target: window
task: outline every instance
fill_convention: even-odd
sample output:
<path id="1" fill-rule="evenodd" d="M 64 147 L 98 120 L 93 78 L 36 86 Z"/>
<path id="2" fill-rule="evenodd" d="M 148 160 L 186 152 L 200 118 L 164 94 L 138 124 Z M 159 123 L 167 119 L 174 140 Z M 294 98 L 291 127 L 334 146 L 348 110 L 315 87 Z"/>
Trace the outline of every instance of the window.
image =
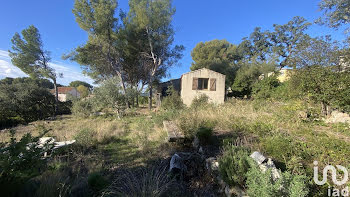
<path id="1" fill-rule="evenodd" d="M 206 78 L 198 78 L 198 87 L 197 85 L 199 91 L 200 90 L 204 90 L 208 89 L 208 80 L 210 79 Z"/>

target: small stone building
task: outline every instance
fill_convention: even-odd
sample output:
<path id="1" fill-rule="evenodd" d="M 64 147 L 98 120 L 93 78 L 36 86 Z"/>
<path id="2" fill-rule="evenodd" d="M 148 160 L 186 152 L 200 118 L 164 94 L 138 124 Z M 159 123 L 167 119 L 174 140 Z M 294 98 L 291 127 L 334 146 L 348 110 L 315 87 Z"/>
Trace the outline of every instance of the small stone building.
<path id="1" fill-rule="evenodd" d="M 69 99 L 66 97 L 72 96 L 70 97 L 80 98 L 80 94 L 79 93 L 75 87 L 59 87 L 57 88 L 58 90 L 58 100 L 62 102 L 65 102 Z M 50 91 L 53 95 L 55 94 L 55 90 L 53 89 L 50 90 Z"/>
<path id="2" fill-rule="evenodd" d="M 219 104 L 224 103 L 225 95 L 225 80 L 226 76 L 220 73 L 204 68 L 197 70 L 186 73 L 181 76 L 181 90 L 180 94 L 183 101 L 185 105 L 191 105 L 193 99 L 203 94 L 207 95 L 209 97 L 209 101 L 213 103 Z"/>
<path id="3" fill-rule="evenodd" d="M 225 80 L 226 76 L 220 73 L 210 70 L 206 68 L 196 70 L 183 74 L 180 79 L 174 79 L 160 84 L 160 85 L 157 91 L 160 98 L 161 97 L 166 96 L 165 92 L 170 85 L 174 86 L 174 89 L 179 92 L 183 101 L 187 106 L 191 105 L 193 99 L 203 94 L 207 95 L 209 98 L 209 102 L 219 104 L 224 103 L 225 97 Z"/>

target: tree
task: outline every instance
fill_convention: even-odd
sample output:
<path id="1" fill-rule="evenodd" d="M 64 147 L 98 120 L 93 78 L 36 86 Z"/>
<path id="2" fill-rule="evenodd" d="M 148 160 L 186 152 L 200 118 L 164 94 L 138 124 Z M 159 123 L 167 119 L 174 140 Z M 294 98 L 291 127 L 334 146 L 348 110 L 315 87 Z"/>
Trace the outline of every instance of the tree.
<path id="1" fill-rule="evenodd" d="M 50 56 L 49 52 L 44 50 L 40 34 L 38 30 L 35 26 L 32 25 L 22 31 L 22 37 L 16 32 L 11 41 L 12 43 L 12 51 L 9 50 L 9 54 L 11 58 L 12 63 L 19 68 L 25 73 L 34 78 L 48 78 L 52 80 L 54 84 L 55 94 L 55 112 L 57 112 L 58 99 L 57 82 L 57 75 L 52 67 L 49 66 Z"/>
<path id="2" fill-rule="evenodd" d="M 69 83 L 69 86 L 72 87 L 76 87 L 76 88 L 80 86 L 80 85 L 84 86 L 90 90 L 92 90 L 93 86 L 86 82 L 81 81 L 77 80 L 75 81 L 73 81 Z"/>
<path id="3" fill-rule="evenodd" d="M 324 37 L 308 38 L 298 45 L 297 49 L 293 55 L 292 54 L 290 60 L 296 68 L 316 66 L 329 67 L 336 67 L 338 71 L 341 69 L 339 64 L 340 60 L 341 52 L 341 48 L 338 42 L 332 40 L 330 36 L 326 36 Z"/>
<path id="4" fill-rule="evenodd" d="M 81 98 L 83 98 L 87 97 L 89 93 L 89 89 L 85 86 L 84 85 L 80 85 L 77 87 L 77 91 L 79 92 Z"/>
<path id="5" fill-rule="evenodd" d="M 316 21 L 321 24 L 325 24 L 333 28 L 337 28 L 344 24 L 349 24 L 350 22 L 350 1 L 346 0 L 323 0 L 319 3 L 319 7 L 322 12 L 323 10 L 323 13 L 324 19 L 320 18 Z"/>
<path id="6" fill-rule="evenodd" d="M 114 17 L 117 6 L 117 2 L 114 0 L 101 0 L 97 1 L 89 0 L 76 0 L 74 6 L 73 12 L 80 27 L 87 32 L 89 36 L 86 44 L 78 47 L 70 54 L 63 57 L 68 58 L 81 64 L 88 75 L 97 81 L 101 81 L 115 76 L 119 77 L 119 81 L 123 91 L 126 95 L 126 89 L 125 78 L 121 61 L 121 57 L 120 53 L 117 49 L 120 42 L 118 39 L 118 32 L 120 27 L 118 25 L 118 18 Z M 129 106 L 128 101 L 125 105 Z"/>
<path id="7" fill-rule="evenodd" d="M 267 61 L 265 62 L 255 61 L 251 62 L 243 61 L 241 62 L 240 63 L 240 67 L 237 72 L 235 78 L 234 82 L 231 87 L 231 88 L 233 92 L 233 96 L 239 97 L 243 97 L 245 96 L 250 97 L 252 93 L 252 88 L 254 83 L 258 80 L 260 75 L 265 74 L 266 74 L 275 70 L 275 64 Z"/>
<path id="8" fill-rule="evenodd" d="M 41 87 L 33 80 L 29 80 L 25 81 L 16 81 L 10 84 L 6 83 L 0 83 L 0 125 L 5 126 L 13 126 L 18 123 L 26 123 L 40 119 L 43 119 L 51 115 L 54 111 L 54 106 L 55 100 L 53 95 L 45 88 Z"/>
<path id="9" fill-rule="evenodd" d="M 280 57 L 280 67 L 282 68 L 286 66 L 294 67 L 296 66 L 291 62 L 291 58 L 297 49 L 298 45 L 308 38 L 308 35 L 303 32 L 312 24 L 309 23 L 302 17 L 297 16 L 287 23 L 288 24 L 280 25 L 274 24 L 274 32 L 271 33 L 271 40 L 273 44 L 273 52 Z"/>
<path id="10" fill-rule="evenodd" d="M 225 40 L 213 40 L 211 41 L 198 43 L 194 49 L 192 50 L 191 55 L 193 60 L 190 70 L 196 70 L 202 68 L 207 68 L 226 75 L 227 77 L 227 85 L 231 85 L 233 81 L 235 71 L 237 70 L 237 62 L 242 59 L 242 55 L 238 51 L 238 47 L 232 44 Z"/>
<path id="11" fill-rule="evenodd" d="M 147 45 L 141 53 L 143 62 L 147 69 L 146 70 L 148 80 L 149 98 L 149 109 L 152 110 L 153 83 L 159 71 L 166 71 L 168 67 L 173 65 L 182 57 L 181 53 L 185 47 L 177 45 L 173 47 L 172 46 L 174 39 L 174 31 L 171 23 L 175 10 L 172 6 L 171 0 L 159 0 L 155 1 L 147 0 L 129 0 L 129 6 L 130 8 L 128 16 L 130 22 L 135 25 L 137 29 L 141 31 L 145 36 L 145 40 L 147 41 Z"/>

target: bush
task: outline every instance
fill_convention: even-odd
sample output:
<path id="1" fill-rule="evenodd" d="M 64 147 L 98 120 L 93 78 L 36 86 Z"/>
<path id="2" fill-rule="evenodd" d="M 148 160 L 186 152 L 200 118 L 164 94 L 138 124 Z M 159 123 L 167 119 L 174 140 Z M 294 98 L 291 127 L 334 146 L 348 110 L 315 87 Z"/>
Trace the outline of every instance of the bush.
<path id="1" fill-rule="evenodd" d="M 210 135 L 211 135 L 212 131 L 216 124 L 216 122 L 214 121 L 206 120 L 201 120 L 194 114 L 192 114 L 189 112 L 190 113 L 179 118 L 178 125 L 179 129 L 182 131 L 186 138 L 190 138 L 191 139 L 197 136 L 198 132 L 200 132 L 199 136 L 204 137 Z M 190 115 L 191 117 L 188 116 Z"/>
<path id="2" fill-rule="evenodd" d="M 107 187 L 109 183 L 107 179 L 99 173 L 95 173 L 97 172 L 89 174 L 88 179 L 88 183 L 89 187 L 93 190 L 95 194 L 97 194 Z"/>
<path id="3" fill-rule="evenodd" d="M 250 168 L 247 174 L 247 179 L 246 183 L 247 187 L 247 193 L 249 196 L 270 197 L 280 196 L 297 197 L 302 197 L 307 196 L 309 191 L 307 185 L 307 178 L 302 175 L 292 175 L 291 173 L 287 172 L 282 173 L 280 178 L 274 181 L 272 177 L 272 173 L 271 169 L 269 169 L 263 173 L 254 161 L 250 159 L 249 162 Z"/>
<path id="4" fill-rule="evenodd" d="M 276 90 L 276 89 L 280 84 L 279 80 L 278 80 L 276 75 L 273 75 L 269 77 L 266 77 L 262 80 L 258 81 L 253 85 L 252 90 L 253 94 L 253 98 L 260 99 L 266 99 L 271 98 L 274 93 Z"/>
<path id="5" fill-rule="evenodd" d="M 94 145 L 96 141 L 96 132 L 95 132 L 91 129 L 87 128 L 83 128 L 75 137 L 76 142 L 77 140 L 77 144 L 86 147 L 90 147 Z"/>
<path id="6" fill-rule="evenodd" d="M 45 88 L 40 87 L 34 82 L 23 83 L 17 82 L 19 83 L 6 84 L 8 83 L 0 83 L 0 127 L 5 127 L 14 126 L 18 123 L 26 123 L 37 120 L 44 119 L 54 114 L 54 96 Z"/>
<path id="7" fill-rule="evenodd" d="M 246 148 L 234 146 L 229 144 L 224 147 L 222 156 L 219 159 L 219 171 L 221 175 L 223 178 L 223 180 L 231 186 L 237 186 L 244 187 L 247 176 L 246 175 L 249 169 L 249 165 L 248 160 L 249 156 L 249 152 Z"/>
<path id="8" fill-rule="evenodd" d="M 196 108 L 206 104 L 208 104 L 209 100 L 209 97 L 205 94 L 200 94 L 202 95 L 198 96 L 192 100 L 192 102 L 191 107 Z"/>
<path id="9" fill-rule="evenodd" d="M 200 127 L 199 128 L 196 134 L 196 135 L 201 143 L 208 144 L 210 141 L 213 134 L 213 128 L 209 126 L 209 127 L 202 126 Z"/>
<path id="10" fill-rule="evenodd" d="M 36 175 L 40 174 L 41 170 L 46 164 L 46 160 L 42 159 L 43 150 L 37 147 L 37 143 L 38 139 L 44 135 L 47 131 L 46 129 L 40 136 L 32 137 L 29 133 L 24 135 L 18 142 L 14 136 L 15 133 L 12 129 L 10 142 L 6 143 L 0 143 L 0 188 L 3 193 L 15 196 L 16 193 L 19 192 L 19 188 L 28 180 Z"/>
<path id="11" fill-rule="evenodd" d="M 170 86 L 167 91 L 167 95 L 163 100 L 161 104 L 161 108 L 162 108 L 166 110 L 175 110 L 184 108 L 184 104 L 179 94 L 174 88 L 173 86 Z"/>
<path id="12" fill-rule="evenodd" d="M 167 162 L 155 165 L 151 168 L 147 168 L 139 170 L 133 172 L 129 171 L 126 171 L 122 173 L 118 173 L 118 177 L 114 180 L 112 185 L 103 192 L 102 196 L 137 196 L 144 197 L 149 196 L 153 197 L 168 196 L 172 196 L 172 194 L 176 192 L 177 186 L 176 182 L 168 176 L 167 167 L 168 163 Z M 176 196 L 183 196 L 181 195 L 173 195 Z"/>
<path id="13" fill-rule="evenodd" d="M 72 109 L 72 113 L 77 116 L 84 117 L 89 117 L 92 112 L 93 107 L 92 103 L 90 99 L 81 99 L 83 100 L 78 100 L 73 102 Z"/>

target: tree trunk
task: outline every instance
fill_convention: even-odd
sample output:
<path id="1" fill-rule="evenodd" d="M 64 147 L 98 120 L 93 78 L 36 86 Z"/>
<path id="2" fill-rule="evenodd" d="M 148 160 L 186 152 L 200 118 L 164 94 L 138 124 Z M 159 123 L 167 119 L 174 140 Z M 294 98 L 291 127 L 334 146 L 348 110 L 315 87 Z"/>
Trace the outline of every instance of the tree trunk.
<path id="1" fill-rule="evenodd" d="M 153 92 L 152 94 L 153 88 L 152 90 L 153 86 L 152 88 L 152 83 L 150 80 L 149 89 L 149 106 L 148 107 L 151 112 L 152 106 L 152 100 Z"/>
<path id="2" fill-rule="evenodd" d="M 125 97 L 126 95 L 126 89 L 124 81 L 120 73 L 118 73 L 118 75 L 121 81 L 122 86 L 122 90 L 123 90 Z M 129 102 L 126 98 L 126 107 L 129 108 L 130 108 Z"/>
<path id="3" fill-rule="evenodd" d="M 57 115 L 58 109 L 58 91 L 56 79 L 53 79 L 55 94 L 55 110 L 54 115 Z"/>
<path id="4" fill-rule="evenodd" d="M 326 103 L 322 101 L 321 102 L 321 113 L 324 117 L 328 117 L 331 113 L 331 107 Z"/>
<path id="5" fill-rule="evenodd" d="M 138 109 L 139 105 L 139 94 L 137 94 L 136 97 L 136 106 Z"/>

